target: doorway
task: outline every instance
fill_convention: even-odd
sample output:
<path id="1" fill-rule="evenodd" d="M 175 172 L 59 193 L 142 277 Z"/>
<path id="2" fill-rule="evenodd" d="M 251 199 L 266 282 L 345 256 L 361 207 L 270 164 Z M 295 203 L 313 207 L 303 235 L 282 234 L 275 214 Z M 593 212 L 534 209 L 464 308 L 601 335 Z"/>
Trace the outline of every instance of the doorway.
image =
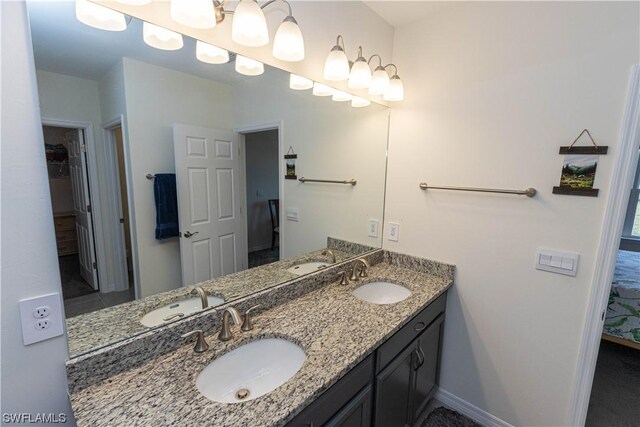
<path id="1" fill-rule="evenodd" d="M 248 251 L 248 266 L 251 268 L 275 262 L 280 260 L 280 192 L 278 155 L 279 151 L 279 129 L 272 129 L 244 134 L 245 156 L 246 191 Z"/>

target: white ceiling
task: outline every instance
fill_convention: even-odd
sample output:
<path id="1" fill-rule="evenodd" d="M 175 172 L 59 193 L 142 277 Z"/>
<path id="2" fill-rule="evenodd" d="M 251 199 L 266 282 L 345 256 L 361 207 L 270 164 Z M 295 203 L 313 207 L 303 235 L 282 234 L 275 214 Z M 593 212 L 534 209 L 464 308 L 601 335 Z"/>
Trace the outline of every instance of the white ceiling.
<path id="1" fill-rule="evenodd" d="M 164 51 L 153 48 L 145 44 L 142 38 L 142 22 L 133 18 L 127 29 L 121 32 L 104 31 L 87 26 L 78 21 L 75 16 L 75 4 L 73 0 L 27 0 L 36 68 L 48 71 L 94 80 L 98 80 L 110 70 L 122 56 L 229 84 L 235 84 L 249 78 L 234 71 L 234 63 L 219 65 L 205 64 L 195 59 L 195 40 L 185 37 L 183 48 L 177 51 Z M 265 73 L 271 67 L 265 66 Z"/>
<path id="2" fill-rule="evenodd" d="M 433 16 L 446 8 L 452 7 L 455 1 L 435 1 L 415 0 L 411 1 L 403 0 L 362 0 L 365 4 L 384 19 L 395 28 L 401 27 L 427 17 Z"/>

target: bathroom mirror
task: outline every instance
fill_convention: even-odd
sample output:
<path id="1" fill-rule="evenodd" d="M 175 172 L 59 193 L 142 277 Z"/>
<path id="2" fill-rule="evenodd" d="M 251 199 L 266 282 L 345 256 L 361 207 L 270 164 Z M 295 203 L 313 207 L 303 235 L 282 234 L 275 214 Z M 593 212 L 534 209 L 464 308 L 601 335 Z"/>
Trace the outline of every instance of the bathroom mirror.
<path id="1" fill-rule="evenodd" d="M 209 308 L 297 278 L 332 263 L 345 260 L 381 246 L 389 108 L 375 104 L 362 108 L 289 88 L 289 73 L 265 65 L 263 75 L 247 76 L 235 72 L 235 54 L 224 65 L 207 64 L 196 60 L 196 41 L 184 36 L 184 47 L 171 52 L 146 46 L 142 38 L 142 22 L 133 18 L 122 32 L 101 31 L 78 22 L 72 1 L 28 1 L 29 11 L 53 212 L 67 318 L 70 355 L 76 355 L 183 318 L 202 309 L 204 300 L 192 285 L 199 285 L 206 294 Z"/>

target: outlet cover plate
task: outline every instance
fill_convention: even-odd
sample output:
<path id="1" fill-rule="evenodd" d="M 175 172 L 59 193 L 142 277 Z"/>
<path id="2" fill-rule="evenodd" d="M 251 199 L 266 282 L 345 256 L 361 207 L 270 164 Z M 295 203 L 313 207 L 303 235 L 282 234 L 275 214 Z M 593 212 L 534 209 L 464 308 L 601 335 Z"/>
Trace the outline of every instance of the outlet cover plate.
<path id="1" fill-rule="evenodd" d="M 19 304 L 22 328 L 23 340 L 24 345 L 28 345 L 64 334 L 61 298 L 60 293 L 54 293 L 28 299 L 20 300 Z M 44 319 L 34 317 L 34 311 L 44 306 L 48 307 L 51 310 L 45 318 L 50 321 L 50 326 L 45 329 L 37 329 L 36 325 Z"/>

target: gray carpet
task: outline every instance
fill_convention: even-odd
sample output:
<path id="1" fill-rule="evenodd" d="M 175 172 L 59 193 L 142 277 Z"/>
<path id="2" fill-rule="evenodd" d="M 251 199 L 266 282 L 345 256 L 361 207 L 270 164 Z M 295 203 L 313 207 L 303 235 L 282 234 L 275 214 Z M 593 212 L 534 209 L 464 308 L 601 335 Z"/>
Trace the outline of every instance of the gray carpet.
<path id="1" fill-rule="evenodd" d="M 431 412 L 423 422 L 422 427 L 481 427 L 481 425 L 456 411 L 443 407 L 438 407 Z"/>
<path id="2" fill-rule="evenodd" d="M 602 341 L 598 358 L 586 422 L 587 427 L 613 427 L 640 426 L 640 351 L 614 343 Z"/>
<path id="3" fill-rule="evenodd" d="M 251 268 L 279 261 L 279 247 L 273 249 L 267 249 L 251 252 L 248 254 L 248 258 L 249 268 Z"/>
<path id="4" fill-rule="evenodd" d="M 65 300 L 90 294 L 96 291 L 80 276 L 80 267 L 78 254 L 59 257 L 59 265 L 60 269 L 63 295 Z"/>

